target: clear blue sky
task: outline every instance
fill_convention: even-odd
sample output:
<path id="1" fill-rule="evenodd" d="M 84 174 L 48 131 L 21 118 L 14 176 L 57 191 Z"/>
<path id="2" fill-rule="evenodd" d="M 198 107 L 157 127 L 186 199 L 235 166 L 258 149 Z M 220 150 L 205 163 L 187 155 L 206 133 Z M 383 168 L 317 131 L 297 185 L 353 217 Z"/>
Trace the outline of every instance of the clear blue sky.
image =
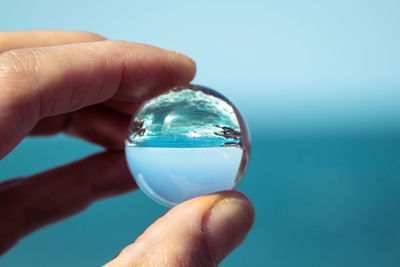
<path id="1" fill-rule="evenodd" d="M 52 29 L 83 30 L 96 32 L 112 39 L 121 39 L 147 43 L 184 52 L 193 57 L 198 65 L 198 73 L 195 82 L 220 90 L 238 105 L 250 122 L 252 129 L 266 130 L 272 133 L 311 132 L 391 132 L 400 131 L 400 28 L 400 4 L 399 0 L 365 1 L 290 1 L 122 1 L 38 1 L 4 0 L 0 12 L 1 30 Z"/>

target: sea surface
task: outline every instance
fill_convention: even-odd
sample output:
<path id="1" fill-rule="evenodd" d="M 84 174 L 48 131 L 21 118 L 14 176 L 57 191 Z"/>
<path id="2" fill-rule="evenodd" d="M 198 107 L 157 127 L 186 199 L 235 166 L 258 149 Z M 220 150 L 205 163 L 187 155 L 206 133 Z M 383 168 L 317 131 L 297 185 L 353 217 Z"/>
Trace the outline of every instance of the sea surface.
<path id="1" fill-rule="evenodd" d="M 400 266 L 400 137 L 392 136 L 270 136 L 259 132 L 252 136 L 252 153 L 249 168 L 238 188 L 249 196 L 254 203 L 256 211 L 256 222 L 244 244 L 228 257 L 221 266 L 239 267 L 246 266 L 308 267 L 313 266 Z M 110 199 L 99 201 L 80 214 L 40 230 L 24 239 L 0 259 L 0 266 L 98 266 L 112 259 L 122 248 L 130 243 L 153 221 L 168 209 L 149 199 L 141 190 Z M 64 136 L 58 136 L 48 139 L 28 139 L 18 146 L 14 152 L 0 162 L 0 179 L 29 174 L 76 159 L 101 149 Z"/>

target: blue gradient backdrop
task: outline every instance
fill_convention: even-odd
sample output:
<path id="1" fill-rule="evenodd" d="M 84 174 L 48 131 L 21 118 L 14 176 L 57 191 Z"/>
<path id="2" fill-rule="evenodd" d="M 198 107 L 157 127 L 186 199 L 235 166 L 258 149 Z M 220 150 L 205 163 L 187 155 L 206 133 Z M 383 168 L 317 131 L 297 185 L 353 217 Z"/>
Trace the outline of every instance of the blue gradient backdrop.
<path id="1" fill-rule="evenodd" d="M 347 1 L 197 1 L 40 1 L 2 0 L 0 7 L 0 30 L 56 29 L 93 31 L 112 39 L 120 39 L 146 43 L 181 51 L 193 57 L 197 63 L 198 72 L 194 82 L 218 89 L 235 103 L 247 119 L 252 133 L 253 151 L 250 167 L 239 188 L 254 201 L 257 214 L 256 224 L 244 244 L 224 261 L 223 266 L 399 266 L 400 234 L 400 21 L 400 4 L 399 0 Z M 0 259 L 0 266 L 93 266 L 103 264 L 129 243 L 166 210 L 138 192 L 98 202 L 81 214 L 39 231 L 25 239 Z M 79 158 L 101 149 L 64 136 L 57 136 L 46 139 L 26 139 L 0 163 L 0 179 L 29 174 Z"/>

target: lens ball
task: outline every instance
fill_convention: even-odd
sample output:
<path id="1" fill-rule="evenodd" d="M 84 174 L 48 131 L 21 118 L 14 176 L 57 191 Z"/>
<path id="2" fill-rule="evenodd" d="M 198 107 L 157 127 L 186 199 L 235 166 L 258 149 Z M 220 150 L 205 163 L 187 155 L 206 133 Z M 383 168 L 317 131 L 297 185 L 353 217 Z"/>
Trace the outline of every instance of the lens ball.
<path id="1" fill-rule="evenodd" d="M 242 116 L 237 109 L 226 97 L 211 89 L 201 86 L 189 84 L 175 88 L 146 102 L 135 115 L 130 125 L 127 139 L 125 152 L 129 168 L 138 185 L 150 198 L 167 206 L 173 206 L 188 199 L 217 191 L 233 189 L 240 181 L 248 164 L 250 151 L 250 142 L 248 130 Z"/>

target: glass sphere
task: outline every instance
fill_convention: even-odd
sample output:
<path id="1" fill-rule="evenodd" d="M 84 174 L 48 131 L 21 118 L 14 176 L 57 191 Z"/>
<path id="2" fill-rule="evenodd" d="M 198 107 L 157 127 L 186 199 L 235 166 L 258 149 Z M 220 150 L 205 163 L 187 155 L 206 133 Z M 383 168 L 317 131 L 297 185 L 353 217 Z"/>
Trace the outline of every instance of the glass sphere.
<path id="1" fill-rule="evenodd" d="M 188 85 L 176 87 L 168 92 L 146 102 L 135 115 L 130 125 L 125 151 L 129 168 L 139 187 L 151 198 L 167 206 L 173 206 L 188 199 L 217 191 L 234 189 L 242 177 L 249 161 L 250 147 L 249 133 L 241 115 L 235 106 L 225 97 L 213 90 L 202 86 L 188 84 Z"/>

